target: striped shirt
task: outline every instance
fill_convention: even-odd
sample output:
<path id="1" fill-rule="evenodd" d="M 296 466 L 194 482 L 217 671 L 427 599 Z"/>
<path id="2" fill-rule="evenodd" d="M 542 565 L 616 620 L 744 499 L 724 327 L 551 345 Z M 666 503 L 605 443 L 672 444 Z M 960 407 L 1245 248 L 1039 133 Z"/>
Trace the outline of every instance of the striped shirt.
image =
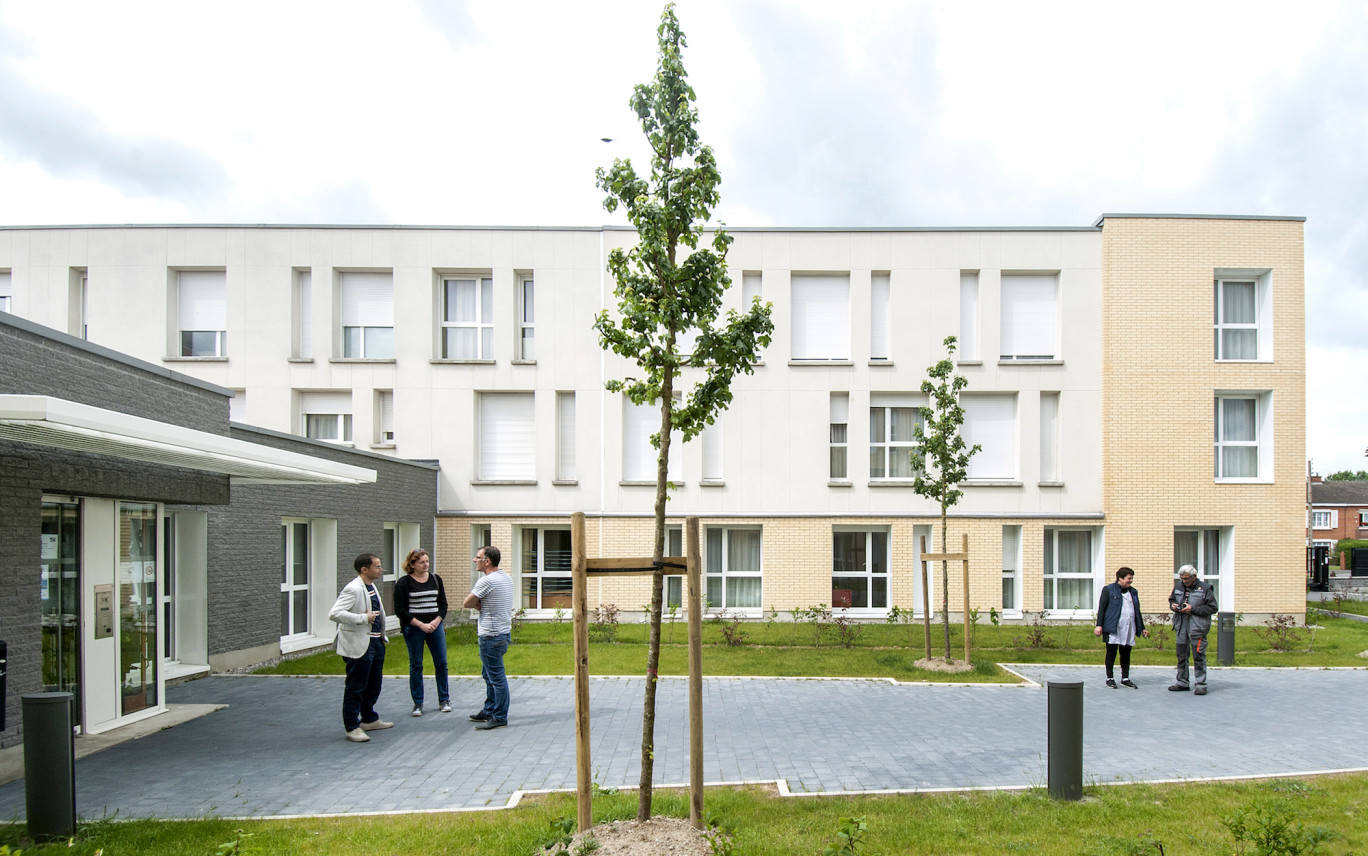
<path id="1" fill-rule="evenodd" d="M 514 585 L 509 573 L 497 569 L 481 576 L 472 589 L 472 593 L 481 600 L 477 631 L 479 636 L 491 636 L 511 633 L 511 618 L 513 606 Z"/>
<path id="2" fill-rule="evenodd" d="M 410 621 L 415 618 L 425 623 L 440 615 L 445 620 L 448 606 L 443 583 L 438 575 L 430 572 L 425 582 L 419 583 L 411 575 L 402 577 L 395 583 L 394 600 L 395 613 L 403 627 L 410 626 Z"/>

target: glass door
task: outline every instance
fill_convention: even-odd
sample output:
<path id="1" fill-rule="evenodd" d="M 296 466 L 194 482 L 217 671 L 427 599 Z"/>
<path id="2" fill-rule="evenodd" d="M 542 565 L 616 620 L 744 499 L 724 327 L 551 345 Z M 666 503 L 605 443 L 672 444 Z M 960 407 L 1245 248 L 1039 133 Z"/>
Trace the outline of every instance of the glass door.
<path id="1" fill-rule="evenodd" d="M 121 715 L 126 715 L 158 705 L 157 671 L 159 660 L 157 642 L 158 612 L 158 507 L 152 503 L 120 502 L 119 507 L 119 557 L 117 571 L 117 606 L 119 613 L 119 674 L 122 704 Z"/>
<path id="2" fill-rule="evenodd" d="M 80 537 L 80 506 L 77 502 L 44 501 L 41 512 L 41 667 L 43 690 L 47 692 L 71 692 L 76 697 L 73 709 L 74 724 L 79 726 L 82 707 L 79 676 L 80 650 Z"/>

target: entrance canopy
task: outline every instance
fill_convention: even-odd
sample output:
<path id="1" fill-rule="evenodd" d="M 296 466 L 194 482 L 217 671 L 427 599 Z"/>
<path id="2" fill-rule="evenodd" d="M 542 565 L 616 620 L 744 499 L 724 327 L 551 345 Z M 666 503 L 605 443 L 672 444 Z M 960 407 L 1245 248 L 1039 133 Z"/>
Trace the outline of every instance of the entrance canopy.
<path id="1" fill-rule="evenodd" d="M 0 394 L 0 439 L 228 475 L 232 484 L 350 484 L 375 483 L 376 471 L 231 438 L 47 396 Z"/>

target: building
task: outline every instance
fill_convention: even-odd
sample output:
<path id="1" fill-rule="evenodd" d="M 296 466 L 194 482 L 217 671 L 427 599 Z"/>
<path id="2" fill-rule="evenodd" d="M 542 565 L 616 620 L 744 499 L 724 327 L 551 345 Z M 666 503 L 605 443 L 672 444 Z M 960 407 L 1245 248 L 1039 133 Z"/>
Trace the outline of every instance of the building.
<path id="1" fill-rule="evenodd" d="M 1311 520 L 1313 545 L 1332 547 L 1342 539 L 1368 540 L 1368 481 L 1321 481 L 1318 476 L 1312 478 L 1311 493 Z"/>
<path id="2" fill-rule="evenodd" d="M 0 607 L 0 636 L 8 645 L 8 693 L 0 746 L 19 741 L 21 694 L 44 691 L 73 691 L 76 722 L 85 734 L 104 731 L 164 712 L 166 682 L 219 669 L 251 665 L 290 651 L 330 644 L 334 631 L 327 615 L 341 585 L 352 577 L 352 559 L 361 552 L 378 552 L 392 576 L 405 549 L 433 544 L 436 467 L 228 422 L 230 391 L 10 315 L 0 313 L 0 589 L 8 593 Z"/>
<path id="3" fill-rule="evenodd" d="M 671 542 L 686 514 L 703 517 L 708 606 L 748 616 L 823 603 L 875 620 L 893 606 L 921 610 L 920 541 L 931 542 L 939 510 L 910 488 L 922 381 L 950 333 L 959 336 L 967 440 L 981 445 L 950 521 L 952 543 L 969 536 L 972 604 L 1014 618 L 1086 619 L 1117 565 L 1137 569 L 1137 585 L 1156 607 L 1177 565 L 1191 561 L 1216 586 L 1222 608 L 1256 616 L 1302 612 L 1305 497 L 1303 226 L 1301 218 L 1105 215 L 1090 226 L 1060 228 L 734 229 L 727 306 L 737 309 L 756 297 L 774 304 L 775 336 L 754 374 L 737 379 L 735 402 L 711 430 L 675 450 Z M 604 390 L 604 380 L 630 375 L 630 363 L 600 351 L 591 323 L 597 311 L 615 306 L 605 255 L 636 237 L 620 228 L 110 227 L 0 229 L 0 272 L 12 312 L 234 391 L 233 420 L 392 456 L 440 460 L 435 566 L 450 580 L 467 572 L 473 548 L 491 542 L 503 548 L 529 618 L 546 617 L 569 604 L 569 514 L 587 512 L 590 555 L 640 555 L 650 550 L 654 465 L 648 438 L 657 417 Z M 648 597 L 644 580 L 594 581 L 589 600 L 638 611 Z M 950 604 L 960 604 L 959 582 L 951 579 Z"/>

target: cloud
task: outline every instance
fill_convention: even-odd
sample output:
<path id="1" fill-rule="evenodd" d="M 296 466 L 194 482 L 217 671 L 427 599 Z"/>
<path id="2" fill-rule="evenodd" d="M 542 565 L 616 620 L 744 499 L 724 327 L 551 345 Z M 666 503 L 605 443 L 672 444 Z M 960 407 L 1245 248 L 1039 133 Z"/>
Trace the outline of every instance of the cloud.
<path id="1" fill-rule="evenodd" d="M 470 4 L 465 0 L 414 0 L 418 9 L 445 39 L 452 49 L 457 50 L 479 43 L 484 39 L 470 13 Z"/>

